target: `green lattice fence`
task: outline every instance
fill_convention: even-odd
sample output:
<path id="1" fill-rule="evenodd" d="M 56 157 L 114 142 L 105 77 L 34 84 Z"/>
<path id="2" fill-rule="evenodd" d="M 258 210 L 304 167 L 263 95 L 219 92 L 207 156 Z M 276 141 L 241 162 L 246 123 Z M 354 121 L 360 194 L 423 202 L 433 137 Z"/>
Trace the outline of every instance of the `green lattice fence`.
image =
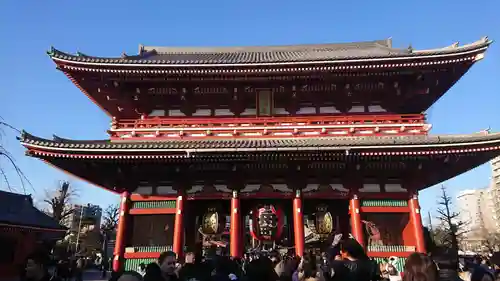
<path id="1" fill-rule="evenodd" d="M 374 245 L 372 246 L 368 246 L 368 251 L 371 252 L 413 252 L 415 251 L 415 247 L 413 246 L 393 245 Z"/>
<path id="2" fill-rule="evenodd" d="M 361 205 L 363 207 L 407 207 L 409 203 L 405 200 L 362 200 Z"/>
<path id="3" fill-rule="evenodd" d="M 143 201 L 133 202 L 132 205 L 132 209 L 146 209 L 165 208 L 176 208 L 176 201 L 172 200 L 168 200 L 164 201 Z"/>
<path id="4" fill-rule="evenodd" d="M 156 259 L 152 258 L 146 258 L 144 259 L 127 259 L 126 258 L 124 267 L 126 271 L 132 270 L 137 271 L 139 267 L 140 264 L 143 263 L 146 265 L 153 262 L 156 262 Z"/>
<path id="5" fill-rule="evenodd" d="M 134 246 L 134 252 L 159 252 L 172 251 L 172 246 Z"/>

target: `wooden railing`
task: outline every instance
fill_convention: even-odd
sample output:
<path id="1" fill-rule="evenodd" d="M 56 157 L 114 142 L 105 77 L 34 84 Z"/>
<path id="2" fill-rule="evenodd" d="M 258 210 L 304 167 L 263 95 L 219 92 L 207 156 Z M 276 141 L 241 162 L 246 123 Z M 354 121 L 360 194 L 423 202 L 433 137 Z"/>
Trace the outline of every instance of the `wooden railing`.
<path id="1" fill-rule="evenodd" d="M 341 116 L 319 116 L 297 117 L 286 117 L 264 118 L 260 117 L 254 118 L 202 118 L 198 117 L 188 118 L 167 118 L 157 117 L 141 119 L 122 119 L 114 121 L 112 125 L 112 129 L 164 128 L 183 128 L 188 127 L 192 128 L 217 127 L 264 126 L 287 126 L 298 125 L 302 126 L 313 125 L 358 125 L 399 124 L 403 125 L 408 124 L 422 124 L 426 122 L 425 114 L 414 114 L 392 115 L 387 114 L 385 115 L 363 115 Z"/>

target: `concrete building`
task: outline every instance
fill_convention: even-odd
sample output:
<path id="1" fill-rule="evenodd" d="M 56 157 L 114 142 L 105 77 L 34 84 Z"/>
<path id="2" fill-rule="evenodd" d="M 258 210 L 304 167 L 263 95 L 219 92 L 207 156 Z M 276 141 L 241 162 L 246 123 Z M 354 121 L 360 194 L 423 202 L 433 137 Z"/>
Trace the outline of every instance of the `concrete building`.
<path id="1" fill-rule="evenodd" d="M 500 217 L 500 157 L 495 157 L 491 162 L 492 173 L 491 177 L 490 188 L 492 191 L 492 195 L 494 202 L 494 206 L 496 213 L 497 216 Z"/>
<path id="2" fill-rule="evenodd" d="M 500 156 L 491 161 L 492 173 L 490 185 L 486 188 L 473 190 L 466 190 L 459 193 L 457 197 L 457 206 L 460 213 L 459 220 L 467 223 L 464 230 L 467 232 L 462 242 L 462 250 L 476 250 L 483 244 L 482 240 L 490 234 L 495 233 L 500 233 Z"/>
<path id="3" fill-rule="evenodd" d="M 495 157 L 491 162 L 492 169 L 491 188 L 495 190 L 500 190 L 500 157 Z"/>
<path id="4" fill-rule="evenodd" d="M 85 248 L 92 249 L 97 249 L 101 247 L 100 242 L 100 229 L 102 214 L 102 210 L 101 206 L 88 204 L 86 205 L 73 205 L 73 213 L 63 220 L 63 225 L 67 227 L 70 232 L 66 238 L 71 245 L 78 245 L 79 250 Z"/>
<path id="5" fill-rule="evenodd" d="M 85 231 L 100 230 L 100 227 L 102 215 L 102 210 L 101 206 L 88 204 L 86 205 L 73 205 L 73 213 L 64 219 L 63 224 L 65 226 L 72 232 L 77 232 L 80 227 L 80 231 Z"/>
<path id="6" fill-rule="evenodd" d="M 491 160 L 492 173 L 489 187 L 483 189 L 467 190 L 460 192 L 457 197 L 457 203 L 461 221 L 467 222 L 467 230 L 471 231 L 484 230 L 488 232 L 500 232 L 500 156 Z"/>
<path id="7" fill-rule="evenodd" d="M 473 231 L 483 229 L 485 225 L 483 218 L 483 213 L 484 209 L 481 203 L 488 197 L 484 195 L 484 190 L 466 190 L 459 193 L 457 197 L 457 204 L 458 210 L 460 214 L 459 220 L 467 223 L 464 230 L 470 233 Z"/>

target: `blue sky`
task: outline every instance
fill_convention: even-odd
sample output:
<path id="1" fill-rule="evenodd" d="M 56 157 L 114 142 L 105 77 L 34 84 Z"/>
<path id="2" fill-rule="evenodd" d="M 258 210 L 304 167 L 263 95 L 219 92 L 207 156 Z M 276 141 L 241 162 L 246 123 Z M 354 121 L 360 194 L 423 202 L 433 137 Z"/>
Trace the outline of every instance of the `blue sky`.
<path id="1" fill-rule="evenodd" d="M 463 44 L 472 42 L 486 35 L 493 39 L 500 39 L 500 2 L 493 0 L 473 1 L 426 0 L 416 1 L 261 1 L 131 1 L 31 1 L 0 1 L 0 35 L 2 39 L 0 46 L 0 116 L 17 128 L 24 129 L 36 135 L 49 138 L 52 134 L 75 139 L 105 139 L 110 120 L 71 83 L 55 66 L 45 53 L 51 45 L 68 52 L 78 52 L 100 56 L 118 56 L 124 51 L 130 54 L 137 53 L 139 44 L 180 46 L 217 45 L 262 45 L 341 42 L 381 39 L 392 37 L 395 47 L 432 48 L 446 46 L 458 41 Z M 499 107 L 500 81 L 500 44 L 494 44 L 483 61 L 479 63 L 441 99 L 429 111 L 430 122 L 434 125 L 432 133 L 471 133 L 490 127 L 495 131 L 500 131 Z M 66 175 L 37 160 L 24 156 L 24 150 L 15 139 L 15 134 L 9 132 L 2 140 L 32 183 L 34 189 L 27 192 L 41 199 L 45 189 L 53 187 L 60 179 L 69 179 Z M 484 187 L 489 183 L 490 165 L 485 165 L 445 183 L 453 194 L 464 189 Z M 106 205 L 118 199 L 115 195 L 72 178 L 73 184 L 80 189 L 80 201 Z M 421 201 L 425 210 L 433 210 L 440 187 L 432 187 L 422 192 Z M 17 185 L 15 175 L 5 162 L 0 162 L 10 173 L 11 180 Z M 5 184 L 0 182 L 0 188 L 5 189 Z"/>

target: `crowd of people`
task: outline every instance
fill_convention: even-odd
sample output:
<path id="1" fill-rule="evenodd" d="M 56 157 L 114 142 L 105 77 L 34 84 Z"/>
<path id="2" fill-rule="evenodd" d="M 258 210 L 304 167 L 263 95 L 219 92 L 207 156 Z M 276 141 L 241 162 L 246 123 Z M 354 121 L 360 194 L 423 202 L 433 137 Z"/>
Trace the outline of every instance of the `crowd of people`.
<path id="1" fill-rule="evenodd" d="M 246 254 L 242 259 L 234 259 L 225 256 L 211 255 L 204 256 L 199 253 L 190 252 L 185 254 L 184 259 L 181 264 L 174 252 L 163 252 L 156 262 L 141 266 L 134 271 L 112 272 L 109 281 L 231 281 L 239 280 L 246 281 L 327 281 L 331 280 L 354 281 L 459 281 L 495 281 L 499 272 L 499 267 L 495 264 L 495 260 L 483 261 L 478 260 L 464 270 L 471 275 L 465 276 L 459 274 L 458 256 L 448 249 L 438 249 L 431 255 L 419 253 L 413 253 L 407 258 L 402 272 L 398 272 L 393 264 L 388 259 L 386 263 L 378 263 L 368 257 L 362 246 L 358 244 L 356 240 L 349 238 L 342 241 L 337 245 L 317 256 L 310 252 L 299 258 L 274 252 Z M 42 260 L 35 256 L 29 258 L 26 268 L 26 280 L 33 281 L 61 281 L 57 276 L 51 276 L 47 271 Z"/>

